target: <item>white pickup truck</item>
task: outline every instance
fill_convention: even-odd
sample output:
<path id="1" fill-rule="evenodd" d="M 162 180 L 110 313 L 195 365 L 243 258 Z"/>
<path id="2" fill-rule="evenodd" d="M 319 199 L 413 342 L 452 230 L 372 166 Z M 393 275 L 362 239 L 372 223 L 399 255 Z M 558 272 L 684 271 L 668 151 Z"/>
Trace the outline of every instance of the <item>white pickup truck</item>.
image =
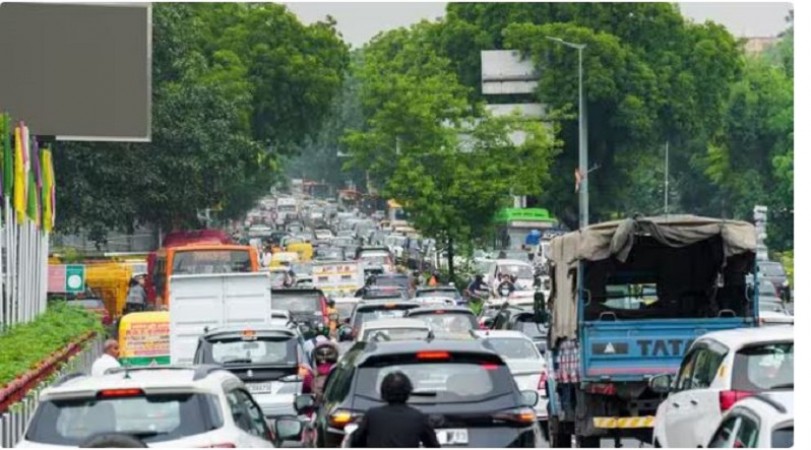
<path id="1" fill-rule="evenodd" d="M 265 272 L 249 273 L 208 274 L 202 275 L 175 275 L 170 278 L 169 293 L 171 299 L 170 318 L 170 364 L 192 364 L 199 337 L 209 330 L 219 327 L 236 325 L 255 326 L 270 324 L 272 319 L 271 288 L 269 273 Z"/>

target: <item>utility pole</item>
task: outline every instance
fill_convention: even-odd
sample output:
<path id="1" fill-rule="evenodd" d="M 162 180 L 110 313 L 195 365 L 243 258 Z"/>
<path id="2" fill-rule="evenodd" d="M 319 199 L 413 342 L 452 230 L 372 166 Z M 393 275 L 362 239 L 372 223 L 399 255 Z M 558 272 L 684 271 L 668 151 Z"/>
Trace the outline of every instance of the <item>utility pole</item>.
<path id="1" fill-rule="evenodd" d="M 665 215 L 669 215 L 669 152 L 669 141 L 667 141 L 665 147 L 665 169 L 664 192 L 664 209 Z"/>
<path id="2" fill-rule="evenodd" d="M 584 44 L 577 44 L 565 41 L 560 38 L 547 36 L 547 39 L 578 50 L 578 64 L 579 128 L 579 170 L 583 178 L 580 184 L 579 191 L 579 226 L 581 229 L 586 227 L 589 223 L 588 158 L 588 142 L 587 119 L 586 103 L 583 91 L 583 63 L 582 59 L 583 49 L 587 46 Z"/>

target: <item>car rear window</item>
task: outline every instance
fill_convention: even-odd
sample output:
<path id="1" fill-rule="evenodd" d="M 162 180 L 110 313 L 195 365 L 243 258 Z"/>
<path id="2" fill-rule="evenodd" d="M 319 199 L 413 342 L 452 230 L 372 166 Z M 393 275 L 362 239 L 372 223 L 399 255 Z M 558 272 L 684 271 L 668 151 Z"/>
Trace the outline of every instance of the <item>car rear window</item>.
<path id="1" fill-rule="evenodd" d="M 792 448 L 794 443 L 793 434 L 793 424 L 792 426 L 777 428 L 772 433 L 772 448 Z"/>
<path id="2" fill-rule="evenodd" d="M 513 385 L 507 366 L 490 363 L 466 362 L 450 362 L 428 361 L 422 363 L 408 362 L 398 363 L 389 361 L 379 367 L 362 367 L 358 374 L 357 394 L 366 398 L 381 402 L 380 389 L 383 378 L 390 373 L 400 371 L 407 375 L 413 386 L 414 390 L 409 400 L 410 403 L 441 403 L 478 402 L 510 393 Z"/>
<path id="3" fill-rule="evenodd" d="M 356 313 L 354 326 L 359 326 L 366 322 L 373 320 L 384 319 L 400 318 L 404 317 L 409 307 L 405 305 L 395 305 L 389 307 L 382 305 L 371 308 L 358 309 L 357 313 Z"/>
<path id="4" fill-rule="evenodd" d="M 320 298 L 318 294 L 314 293 L 309 294 L 292 292 L 288 293 L 283 293 L 274 291 L 272 294 L 272 303 L 273 309 L 286 310 L 292 313 L 312 313 L 321 311 Z"/>
<path id="5" fill-rule="evenodd" d="M 785 276 L 785 271 L 781 264 L 772 262 L 773 263 L 760 263 L 759 266 L 760 271 L 763 275 L 768 276 L 774 277 Z"/>
<path id="6" fill-rule="evenodd" d="M 454 299 L 456 298 L 456 291 L 452 290 L 441 290 L 424 290 L 416 292 L 416 297 L 440 297 Z"/>
<path id="7" fill-rule="evenodd" d="M 295 338 L 285 338 L 246 340 L 239 338 L 228 338 L 210 341 L 211 349 L 210 362 L 221 364 L 237 363 L 244 364 L 297 365 L 297 342 Z"/>
<path id="8" fill-rule="evenodd" d="M 459 332 L 463 333 L 471 330 L 478 329 L 478 324 L 474 315 L 460 312 L 451 312 L 439 313 L 429 312 L 410 315 L 408 316 L 422 320 L 431 327 L 435 331 L 455 333 Z"/>
<path id="9" fill-rule="evenodd" d="M 518 338 L 491 338 L 488 338 L 488 340 L 499 355 L 506 360 L 517 359 L 540 359 L 541 357 L 538 350 L 532 342 L 526 339 Z"/>
<path id="10" fill-rule="evenodd" d="M 215 396 L 202 394 L 175 394 L 169 395 L 144 396 L 106 399 L 100 398 L 90 398 L 70 400 L 54 400 L 42 402 L 36 413 L 26 436 L 26 440 L 38 443 L 76 447 L 92 436 L 103 433 L 121 433 L 134 435 L 147 444 L 174 440 L 204 433 L 222 427 L 222 418 L 216 413 L 218 402 Z"/>
<path id="11" fill-rule="evenodd" d="M 784 389 L 793 388 L 794 380 L 794 342 L 784 342 L 782 343 L 772 343 L 755 345 L 743 348 L 735 354 L 732 375 L 732 389 L 744 391 L 760 391 L 774 389 Z"/>

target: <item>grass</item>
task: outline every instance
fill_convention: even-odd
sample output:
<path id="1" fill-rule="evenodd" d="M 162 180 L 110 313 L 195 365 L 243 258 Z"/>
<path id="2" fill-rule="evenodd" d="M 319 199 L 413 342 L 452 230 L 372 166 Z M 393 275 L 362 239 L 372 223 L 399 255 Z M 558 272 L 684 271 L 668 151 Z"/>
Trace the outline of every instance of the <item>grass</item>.
<path id="1" fill-rule="evenodd" d="M 61 302 L 49 304 L 48 309 L 33 321 L 25 324 L 17 325 L 0 335 L 0 387 L 31 370 L 40 362 L 69 343 L 90 331 L 103 332 L 102 326 L 97 316 L 93 313 L 78 307 L 69 306 Z"/>

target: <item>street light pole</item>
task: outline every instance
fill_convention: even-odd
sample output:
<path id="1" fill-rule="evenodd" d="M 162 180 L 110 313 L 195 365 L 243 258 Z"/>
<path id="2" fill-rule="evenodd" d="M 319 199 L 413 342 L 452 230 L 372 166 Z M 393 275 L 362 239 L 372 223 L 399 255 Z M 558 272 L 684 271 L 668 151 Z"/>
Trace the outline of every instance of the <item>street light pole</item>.
<path id="1" fill-rule="evenodd" d="M 589 221 L 588 156 L 588 142 L 587 119 L 586 103 L 583 91 L 583 73 L 582 54 L 586 44 L 579 44 L 571 43 L 555 37 L 547 37 L 547 39 L 578 50 L 578 90 L 579 104 L 578 108 L 579 124 L 579 169 L 582 179 L 579 191 L 579 226 L 581 229 L 589 225 Z"/>

